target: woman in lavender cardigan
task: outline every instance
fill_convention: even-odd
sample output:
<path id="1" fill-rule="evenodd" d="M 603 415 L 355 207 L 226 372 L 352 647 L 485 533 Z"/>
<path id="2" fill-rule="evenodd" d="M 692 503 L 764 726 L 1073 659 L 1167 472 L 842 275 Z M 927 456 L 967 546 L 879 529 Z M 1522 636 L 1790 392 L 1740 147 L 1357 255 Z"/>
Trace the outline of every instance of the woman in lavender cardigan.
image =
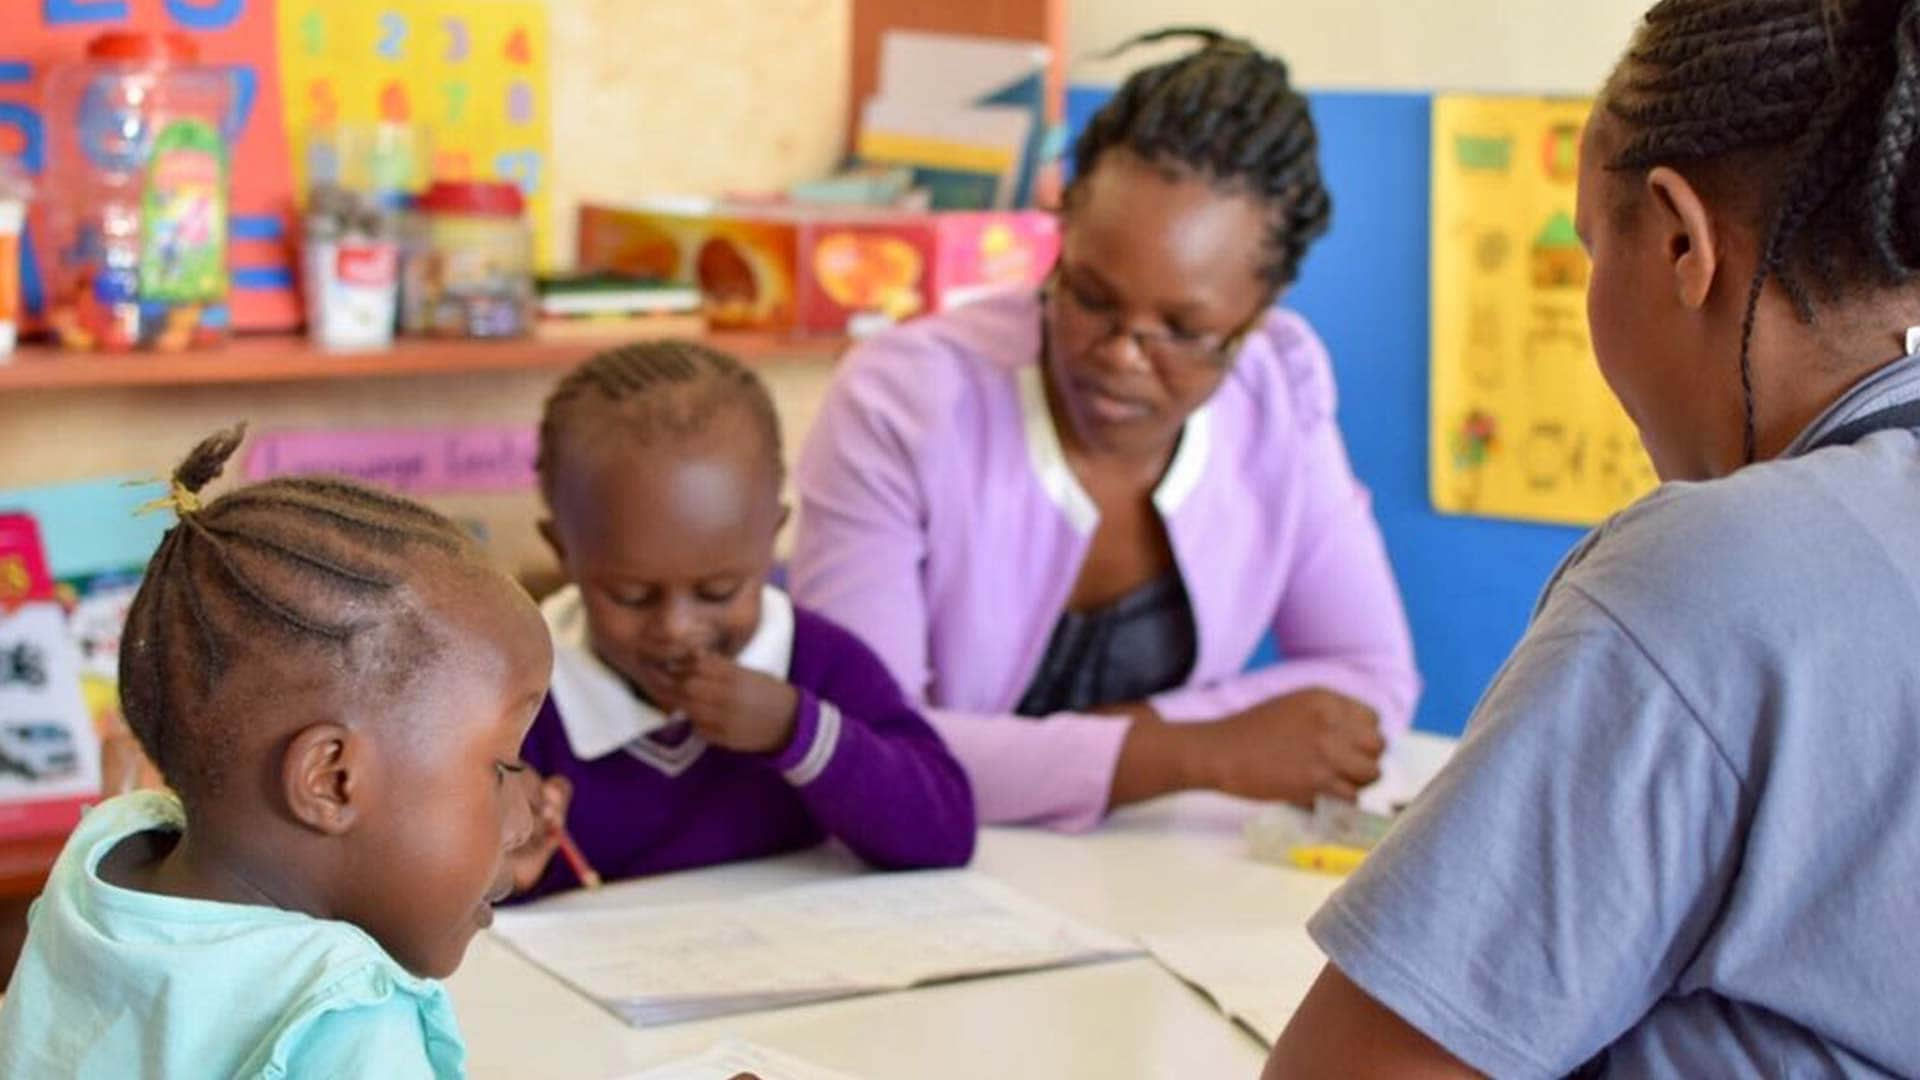
<path id="1" fill-rule="evenodd" d="M 1184 58 L 1135 73 L 1077 144 L 1075 181 L 1066 194 L 1062 259 L 1043 290 L 999 296 L 891 331 L 856 349 L 839 373 L 802 456 L 797 476 L 802 512 L 792 580 L 796 599 L 863 636 L 927 714 L 970 773 L 982 821 L 1088 828 L 1113 807 L 1190 787 L 1308 803 L 1319 792 L 1348 796 L 1375 778 L 1385 738 L 1407 726 L 1419 687 L 1403 610 L 1365 490 L 1352 475 L 1334 417 L 1334 386 L 1325 349 L 1301 317 L 1273 306 L 1330 218 L 1311 119 L 1283 64 L 1241 41 L 1203 32 L 1204 45 Z M 1243 670 L 1269 632 L 1284 659 L 1257 672 Z"/>

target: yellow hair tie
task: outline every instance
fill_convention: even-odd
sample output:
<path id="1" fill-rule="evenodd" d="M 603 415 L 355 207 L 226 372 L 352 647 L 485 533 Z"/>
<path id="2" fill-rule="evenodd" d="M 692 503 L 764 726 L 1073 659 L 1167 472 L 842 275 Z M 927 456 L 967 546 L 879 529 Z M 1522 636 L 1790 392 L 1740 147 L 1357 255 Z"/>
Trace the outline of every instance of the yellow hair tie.
<path id="1" fill-rule="evenodd" d="M 171 509 L 178 518 L 200 511 L 202 505 L 200 497 L 177 479 L 169 480 L 168 493 L 143 505 L 135 510 L 135 515 L 139 516 L 158 511 Z"/>

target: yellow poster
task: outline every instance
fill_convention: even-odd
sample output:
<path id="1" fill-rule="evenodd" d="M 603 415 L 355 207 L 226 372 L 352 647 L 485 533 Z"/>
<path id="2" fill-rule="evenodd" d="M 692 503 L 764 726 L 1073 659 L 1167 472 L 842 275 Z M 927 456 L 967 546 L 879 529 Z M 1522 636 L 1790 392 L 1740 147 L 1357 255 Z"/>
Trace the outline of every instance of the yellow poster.
<path id="1" fill-rule="evenodd" d="M 1653 488 L 1656 478 L 1632 424 L 1609 392 L 1593 359 L 1584 309 L 1589 265 L 1574 226 L 1580 133 L 1591 103 L 1582 101 L 1440 95 L 1433 104 L 1432 297 L 1430 483 L 1432 502 L 1442 512 L 1574 524 L 1594 524 Z"/>
<path id="2" fill-rule="evenodd" d="M 342 178 L 388 187 L 396 178 L 415 188 L 432 179 L 500 179 L 518 182 L 526 196 L 540 265 L 551 265 L 553 251 L 548 212 L 551 190 L 546 7 L 537 0 L 494 0 L 485 4 L 451 0 L 389 0 L 352 4 L 323 0 L 283 0 L 278 6 L 280 75 L 296 189 L 303 193 L 315 153 L 335 154 Z"/>

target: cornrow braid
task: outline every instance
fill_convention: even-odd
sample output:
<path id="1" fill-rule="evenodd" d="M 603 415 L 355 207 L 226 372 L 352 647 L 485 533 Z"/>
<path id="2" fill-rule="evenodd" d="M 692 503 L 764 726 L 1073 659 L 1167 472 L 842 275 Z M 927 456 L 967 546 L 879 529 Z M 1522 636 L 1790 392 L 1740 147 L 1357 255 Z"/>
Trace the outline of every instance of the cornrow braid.
<path id="1" fill-rule="evenodd" d="M 1317 133 L 1306 98 L 1293 87 L 1285 63 L 1246 42 L 1211 29 L 1178 27 L 1142 34 L 1106 54 L 1114 57 L 1136 46 L 1183 38 L 1199 38 L 1200 48 L 1179 59 L 1134 72 L 1092 120 L 1074 147 L 1075 181 L 1067 193 L 1067 205 L 1106 152 L 1124 146 L 1148 162 L 1185 169 L 1223 185 L 1241 188 L 1268 204 L 1271 223 L 1260 273 L 1267 287 L 1277 291 L 1295 281 L 1308 248 L 1330 228 L 1332 202 L 1319 170 Z"/>
<path id="2" fill-rule="evenodd" d="M 171 503 L 179 519 L 159 544 L 128 613 L 119 662 L 120 693 L 127 724 L 171 784 L 188 800 L 218 792 L 235 733 L 213 705 L 227 677 L 241 664 L 272 663 L 309 673 L 319 662 L 334 662 L 344 678 L 380 677 L 383 663 L 370 671 L 349 666 L 347 650 L 368 634 L 385 630 L 386 673 L 404 678 L 433 648 L 405 589 L 423 571 L 418 556 L 428 553 L 480 565 L 480 555 L 456 524 L 417 503 L 342 480 L 319 477 L 283 477 L 243 488 L 201 506 L 198 494 L 223 471 L 243 438 L 244 424 L 201 441 L 173 471 Z"/>
<path id="3" fill-rule="evenodd" d="M 1920 195 L 1908 181 L 1920 139 L 1920 3 L 1906 3 L 1894 32 L 1896 71 L 1877 125 L 1878 140 L 1867 177 L 1867 199 L 1874 250 L 1881 269 L 1891 283 L 1903 283 L 1920 270 Z"/>
<path id="4" fill-rule="evenodd" d="M 1913 165 L 1920 138 L 1920 0 L 1663 0 L 1650 10 L 1605 95 L 1605 107 L 1628 131 L 1627 143 L 1611 164 L 1622 170 L 1709 165 L 1740 157 L 1774 182 L 1764 210 L 1761 255 L 1748 291 L 1739 354 L 1745 460 L 1757 454 L 1751 355 L 1757 311 L 1768 280 L 1777 281 L 1807 323 L 1817 317 L 1816 295 L 1832 300 L 1864 286 L 1905 284 L 1920 268 L 1920 177 Z"/>
<path id="5" fill-rule="evenodd" d="M 543 489 L 551 496 L 562 458 L 561 448 L 573 441 L 606 436 L 616 431 L 647 443 L 659 438 L 679 438 L 706 430 L 716 415 L 728 409 L 743 409 L 759 429 L 769 465 L 777 481 L 784 474 L 778 413 L 764 384 L 755 373 L 731 355 L 693 341 L 665 340 L 634 343 L 600 352 L 569 373 L 548 397 L 541 420 L 537 468 Z"/>

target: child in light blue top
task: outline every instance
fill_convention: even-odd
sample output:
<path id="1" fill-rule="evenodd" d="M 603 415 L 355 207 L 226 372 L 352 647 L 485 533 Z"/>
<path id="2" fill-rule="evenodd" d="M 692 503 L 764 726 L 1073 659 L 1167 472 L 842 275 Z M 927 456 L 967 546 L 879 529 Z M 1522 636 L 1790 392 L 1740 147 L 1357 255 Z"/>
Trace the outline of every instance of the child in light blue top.
<path id="1" fill-rule="evenodd" d="M 239 444 L 238 432 L 206 440 L 175 473 L 171 502 L 181 521 L 162 542 L 128 616 L 121 661 L 123 707 L 129 724 L 179 795 L 147 791 L 110 800 L 85 815 L 33 911 L 27 944 L 0 1012 L 0 1077 L 460 1077 L 465 1053 L 440 977 L 450 974 L 511 883 L 504 855 L 530 842 L 532 808 L 518 782 L 520 744 L 546 690 L 552 651 L 535 607 L 510 581 L 487 567 L 454 524 L 416 504 L 341 481 L 294 477 L 251 486 L 200 507 L 198 494 Z"/>
<path id="2" fill-rule="evenodd" d="M 464 1051 L 445 992 L 436 982 L 410 975 L 358 926 L 270 906 L 191 899 L 120 887 L 100 877 L 98 866 L 122 842 L 148 832 L 179 833 L 186 825 L 184 809 L 171 793 L 141 792 L 111 801 L 89 812 L 67 847 L 34 914 L 34 944 L 23 957 L 6 1010 L 0 1057 L 6 1074 L 126 1075 L 135 1062 L 154 1075 L 460 1075 Z"/>

